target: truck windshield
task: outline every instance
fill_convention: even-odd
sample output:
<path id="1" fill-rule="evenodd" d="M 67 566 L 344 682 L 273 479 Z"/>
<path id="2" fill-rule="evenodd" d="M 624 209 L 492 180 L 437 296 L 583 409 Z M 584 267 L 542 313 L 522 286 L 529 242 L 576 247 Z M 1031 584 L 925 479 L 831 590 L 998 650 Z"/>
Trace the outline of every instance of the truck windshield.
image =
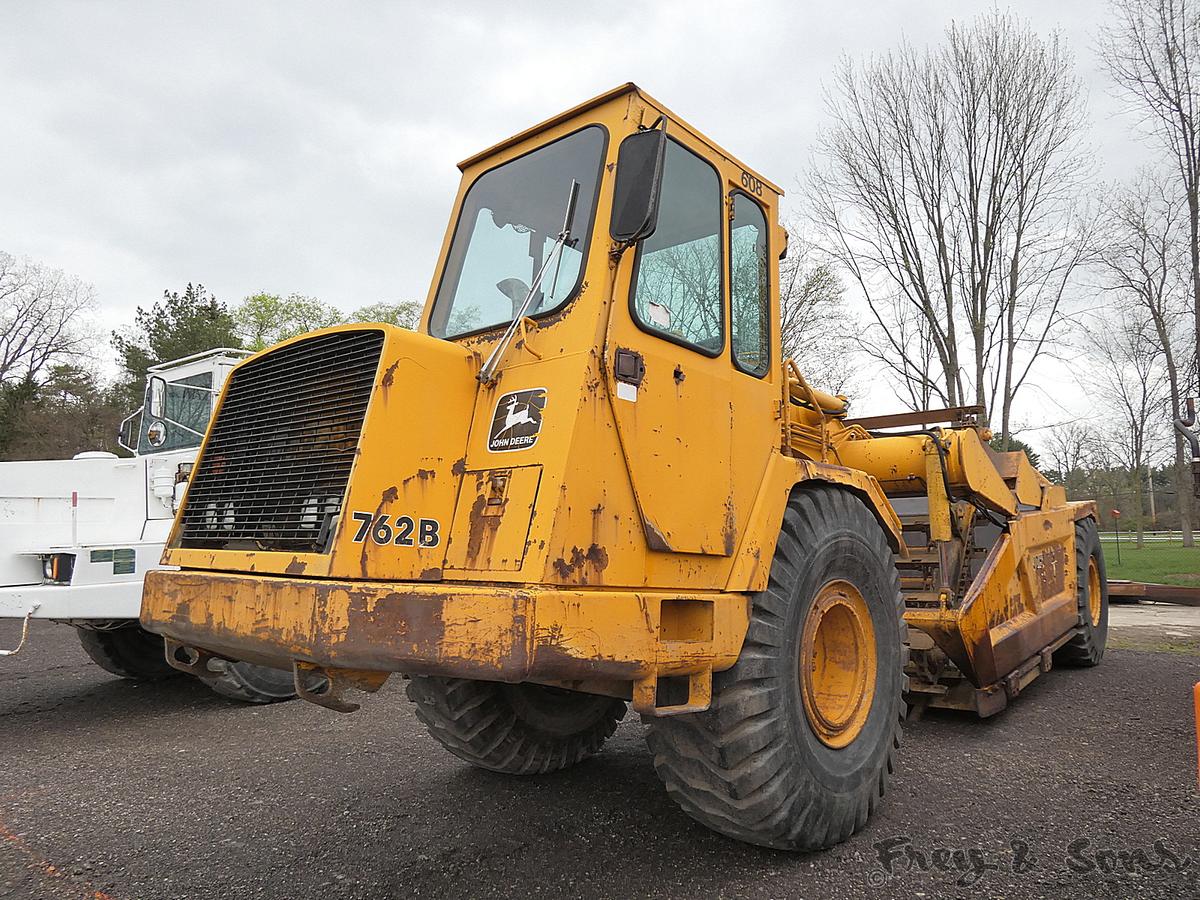
<path id="1" fill-rule="evenodd" d="M 149 414 L 152 408 L 148 389 L 141 417 L 138 453 L 142 455 L 199 447 L 210 418 L 212 409 L 212 373 L 205 372 L 167 382 L 163 402 L 163 417 L 157 418 Z"/>
<path id="2" fill-rule="evenodd" d="M 589 126 L 482 174 L 468 190 L 454 234 L 430 322 L 430 333 L 440 337 L 454 337 L 509 322 L 523 303 L 535 276 L 562 229 L 564 214 L 573 179 L 580 185 L 572 238 L 562 249 L 560 258 L 550 267 L 526 314 L 536 317 L 554 311 L 575 294 L 580 281 L 594 217 L 596 197 L 607 134 L 600 126 Z"/>

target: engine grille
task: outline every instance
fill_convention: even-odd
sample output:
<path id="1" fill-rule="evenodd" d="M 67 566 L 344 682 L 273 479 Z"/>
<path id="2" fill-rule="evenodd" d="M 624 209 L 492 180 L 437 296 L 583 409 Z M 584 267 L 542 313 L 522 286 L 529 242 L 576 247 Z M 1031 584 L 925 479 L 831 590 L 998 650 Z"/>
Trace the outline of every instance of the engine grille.
<path id="1" fill-rule="evenodd" d="M 222 404 L 211 427 L 207 445 L 192 475 L 178 541 L 181 547 L 325 552 L 332 520 L 340 514 L 382 348 L 383 332 L 376 329 L 325 334 L 294 343 L 246 364 L 233 373 Z"/>

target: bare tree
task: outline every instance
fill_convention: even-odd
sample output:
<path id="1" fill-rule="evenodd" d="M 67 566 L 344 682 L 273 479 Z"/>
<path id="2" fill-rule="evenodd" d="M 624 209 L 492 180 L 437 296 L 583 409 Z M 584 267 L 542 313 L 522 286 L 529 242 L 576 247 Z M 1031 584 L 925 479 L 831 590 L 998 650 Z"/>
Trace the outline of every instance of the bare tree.
<path id="1" fill-rule="evenodd" d="M 92 288 L 74 277 L 27 260 L 19 260 L 0 250 L 0 383 L 13 379 L 35 379 L 54 363 L 65 362 L 85 349 L 92 340 L 83 326 L 85 317 L 95 307 Z"/>
<path id="2" fill-rule="evenodd" d="M 1083 470 L 1096 461 L 1099 447 L 1099 438 L 1095 429 L 1091 424 L 1083 421 L 1072 421 L 1051 426 L 1042 445 L 1045 459 L 1049 463 L 1048 470 L 1057 473 L 1061 484 L 1067 487 L 1069 492 L 1075 487 Z"/>
<path id="3" fill-rule="evenodd" d="M 852 391 L 853 356 L 856 344 L 849 314 L 845 307 L 843 285 L 837 273 L 827 261 L 823 261 L 812 244 L 805 239 L 795 227 L 789 227 L 788 255 L 780 264 L 780 334 L 783 356 L 794 359 L 806 378 L 814 385 L 836 393 Z"/>
<path id="4" fill-rule="evenodd" d="M 827 101 L 835 125 L 820 140 L 823 163 L 811 174 L 811 206 L 826 247 L 861 291 L 871 315 L 864 339 L 910 403 L 938 401 L 951 406 L 970 401 L 999 410 L 1001 439 L 1009 440 L 1011 405 L 1034 364 L 1067 321 L 1063 305 L 1087 246 L 1088 218 L 1075 201 L 1089 162 L 1080 142 L 1084 126 L 1082 91 L 1070 56 L 1055 34 L 1044 40 L 1015 17 L 997 12 L 984 15 L 969 26 L 952 23 L 942 46 L 921 52 L 907 44 L 860 66 L 844 58 Z"/>
<path id="5" fill-rule="evenodd" d="M 1149 318 L 1144 309 L 1132 305 L 1122 307 L 1094 320 L 1084 331 L 1085 344 L 1093 364 L 1086 377 L 1091 395 L 1100 401 L 1107 425 L 1101 432 L 1099 448 L 1106 464 L 1119 467 L 1127 474 L 1134 502 L 1138 546 L 1142 546 L 1143 526 L 1144 481 L 1147 470 L 1166 443 L 1165 417 L 1161 415 L 1166 401 L 1166 377 Z"/>
<path id="6" fill-rule="evenodd" d="M 1110 22 L 1101 34 L 1100 49 L 1111 75 L 1171 158 L 1187 208 L 1187 236 L 1194 338 L 1198 345 L 1192 359 L 1200 366 L 1200 129 L 1200 18 L 1185 0 L 1112 0 Z"/>
<path id="7" fill-rule="evenodd" d="M 1145 170 L 1128 186 L 1113 191 L 1105 209 L 1105 223 L 1097 256 L 1103 286 L 1119 302 L 1138 305 L 1149 324 L 1146 337 L 1159 352 L 1166 374 L 1170 409 L 1178 410 L 1191 385 L 1191 298 L 1186 228 L 1187 206 L 1174 181 L 1160 172 Z M 1174 467 L 1184 545 L 1193 546 L 1192 492 L 1189 454 L 1181 435 L 1174 434 Z"/>

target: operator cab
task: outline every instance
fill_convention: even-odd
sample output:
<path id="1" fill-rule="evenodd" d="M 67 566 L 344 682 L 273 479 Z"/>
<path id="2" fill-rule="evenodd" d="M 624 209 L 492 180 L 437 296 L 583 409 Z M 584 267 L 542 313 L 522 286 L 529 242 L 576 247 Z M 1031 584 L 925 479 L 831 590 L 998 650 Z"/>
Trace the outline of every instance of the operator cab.
<path id="1" fill-rule="evenodd" d="M 623 85 L 459 163 L 463 174 L 417 333 L 374 323 L 338 326 L 285 341 L 236 367 L 214 420 L 167 554 L 170 564 L 331 578 L 724 589 L 728 585 L 768 465 L 782 446 L 781 402 L 788 389 L 779 348 L 777 264 L 787 242 L 777 220 L 781 191 L 632 84 Z"/>
<path id="2" fill-rule="evenodd" d="M 197 448 L 203 439 L 217 395 L 233 367 L 252 354 L 248 351 L 226 348 L 218 348 L 149 367 L 143 405 L 121 421 L 117 441 L 123 449 L 140 456 Z"/>

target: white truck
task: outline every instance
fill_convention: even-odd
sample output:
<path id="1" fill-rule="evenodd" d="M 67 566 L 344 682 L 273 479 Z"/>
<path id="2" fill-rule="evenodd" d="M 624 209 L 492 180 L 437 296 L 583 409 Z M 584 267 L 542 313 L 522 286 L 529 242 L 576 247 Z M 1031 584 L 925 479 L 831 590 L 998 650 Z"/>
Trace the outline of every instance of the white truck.
<path id="1" fill-rule="evenodd" d="M 163 639 L 140 628 L 139 619 L 144 572 L 159 565 L 162 550 L 217 395 L 231 369 L 248 354 L 240 350 L 215 349 L 150 368 L 143 405 L 122 422 L 119 443 L 135 455 L 123 458 L 107 452 L 85 452 L 69 460 L 0 462 L 0 617 L 24 620 L 20 642 L 15 649 L 0 651 L 0 658 L 16 653 L 27 640 L 30 619 L 49 619 L 75 627 L 84 650 L 101 667 L 117 676 L 155 681 L 180 674 L 165 661 Z M 292 673 L 246 663 L 213 660 L 203 680 L 221 695 L 248 702 L 267 703 L 295 697 Z"/>

